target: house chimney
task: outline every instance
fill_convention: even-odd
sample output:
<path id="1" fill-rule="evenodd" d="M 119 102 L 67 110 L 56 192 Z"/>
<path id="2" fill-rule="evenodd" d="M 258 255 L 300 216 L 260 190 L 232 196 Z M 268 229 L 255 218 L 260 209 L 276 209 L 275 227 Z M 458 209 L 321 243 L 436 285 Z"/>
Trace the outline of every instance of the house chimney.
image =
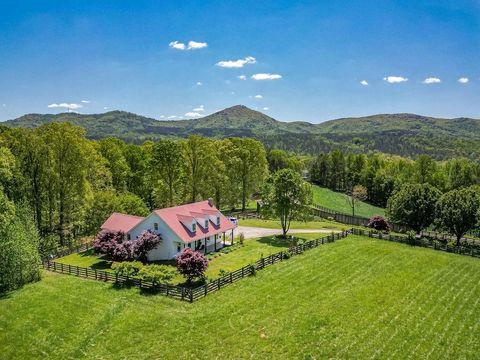
<path id="1" fill-rule="evenodd" d="M 213 207 L 213 199 L 212 198 L 208 198 L 208 202 L 209 206 Z"/>

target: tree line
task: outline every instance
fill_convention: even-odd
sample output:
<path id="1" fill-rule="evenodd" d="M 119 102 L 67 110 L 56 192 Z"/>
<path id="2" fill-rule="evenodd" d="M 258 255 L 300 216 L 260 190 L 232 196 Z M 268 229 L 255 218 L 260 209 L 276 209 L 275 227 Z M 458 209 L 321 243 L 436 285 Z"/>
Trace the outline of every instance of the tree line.
<path id="1" fill-rule="evenodd" d="M 414 160 L 407 158 L 378 153 L 369 155 L 363 154 L 345 153 L 339 150 L 326 153 L 321 153 L 310 161 L 309 168 L 311 182 L 336 191 L 351 193 L 356 185 L 361 185 L 367 189 L 366 200 L 371 203 L 382 207 L 386 206 L 388 200 L 394 192 L 405 184 L 425 183 L 433 186 L 443 193 L 454 189 L 465 188 L 473 185 L 480 184 L 480 163 L 463 158 L 453 159 L 442 161 L 437 161 L 426 155 L 420 155 Z"/>
<path id="2" fill-rule="evenodd" d="M 260 189 L 268 171 L 266 152 L 262 144 L 256 140 L 245 138 L 233 138 L 218 140 L 192 135 L 188 139 L 149 141 L 141 145 L 128 144 L 119 139 L 109 138 L 96 141 L 87 139 L 82 128 L 66 123 L 52 123 L 33 129 L 20 129 L 0 128 L 0 187 L 7 200 L 27 208 L 32 217 L 32 221 L 42 240 L 40 249 L 68 245 L 76 237 L 95 233 L 104 220 L 114 211 L 138 215 L 145 215 L 155 208 L 161 208 L 212 197 L 217 207 L 246 209 L 249 198 Z"/>

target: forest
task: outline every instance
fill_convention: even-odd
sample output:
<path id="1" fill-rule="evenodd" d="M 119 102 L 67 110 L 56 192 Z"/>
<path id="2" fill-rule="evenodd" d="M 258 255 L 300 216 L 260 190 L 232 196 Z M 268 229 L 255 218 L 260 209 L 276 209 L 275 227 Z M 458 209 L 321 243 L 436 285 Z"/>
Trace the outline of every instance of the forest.
<path id="1" fill-rule="evenodd" d="M 27 267 L 35 263 L 34 259 L 49 253 L 53 249 L 72 245 L 83 237 L 96 234 L 100 226 L 113 211 L 143 216 L 155 209 L 211 198 L 218 208 L 225 210 L 245 210 L 253 197 L 260 198 L 268 175 L 287 168 L 294 170 L 315 184 L 351 195 L 354 189 L 363 188 L 364 200 L 382 207 L 386 206 L 390 197 L 409 184 L 427 184 L 442 193 L 455 189 L 467 188 L 480 183 L 480 164 L 462 157 L 439 162 L 426 155 L 420 155 L 414 159 L 378 153 L 360 154 L 336 150 L 312 156 L 297 154 L 278 149 L 267 149 L 260 141 L 249 138 L 232 138 L 218 139 L 191 135 L 185 139 L 165 139 L 134 144 L 112 137 L 96 140 L 88 139 L 83 128 L 69 123 L 53 122 L 34 128 L 0 128 L 0 234 L 5 241 L 1 245 L 2 263 L 13 272 L 7 277 L 13 280 L 14 273 L 20 276 L 38 276 Z M 17 261 L 19 253 L 26 263 L 22 264 Z"/>

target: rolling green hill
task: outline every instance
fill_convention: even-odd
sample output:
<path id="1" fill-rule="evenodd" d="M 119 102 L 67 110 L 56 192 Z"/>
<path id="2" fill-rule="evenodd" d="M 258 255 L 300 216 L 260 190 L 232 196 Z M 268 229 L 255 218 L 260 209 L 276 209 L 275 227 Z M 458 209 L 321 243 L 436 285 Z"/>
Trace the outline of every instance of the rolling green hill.
<path id="1" fill-rule="evenodd" d="M 282 122 L 241 105 L 237 105 L 198 119 L 171 121 L 161 121 L 122 111 L 114 111 L 101 114 L 84 115 L 73 113 L 65 113 L 53 115 L 29 114 L 16 119 L 3 122 L 4 126 L 29 128 L 55 121 L 67 121 L 85 128 L 88 137 L 95 139 L 111 136 L 116 137 L 132 142 L 139 142 L 167 137 L 185 137 L 191 134 L 198 134 L 211 137 L 228 137 L 237 136 L 258 138 L 267 146 L 307 154 L 313 154 L 338 148 L 353 152 L 367 152 L 376 151 L 413 157 L 419 154 L 427 154 L 439 159 L 460 156 L 476 159 L 480 158 L 480 120 L 466 118 L 444 119 L 421 116 L 413 114 L 386 114 L 357 118 L 347 118 L 332 120 L 316 124 L 304 122 Z"/>
<path id="2" fill-rule="evenodd" d="M 345 239 L 309 251 L 304 254 L 272 266 L 191 304 L 157 295 L 145 294 L 134 288 L 116 288 L 110 284 L 47 272 L 39 283 L 31 284 L 0 299 L 0 345 L 4 359 L 113 359 L 257 359 L 261 358 L 290 359 L 402 358 L 417 359 L 475 359 L 480 352 L 480 286 L 480 261 L 473 258 L 364 237 L 350 236 Z"/>
<path id="3" fill-rule="evenodd" d="M 312 185 L 313 195 L 313 201 L 315 205 L 319 205 L 329 209 L 335 210 L 335 211 L 351 215 L 352 211 L 347 198 L 346 194 L 338 192 L 325 188 L 320 187 L 316 185 Z M 385 209 L 375 206 L 365 202 L 357 202 L 355 210 L 355 215 L 369 218 L 375 215 L 385 216 Z"/>

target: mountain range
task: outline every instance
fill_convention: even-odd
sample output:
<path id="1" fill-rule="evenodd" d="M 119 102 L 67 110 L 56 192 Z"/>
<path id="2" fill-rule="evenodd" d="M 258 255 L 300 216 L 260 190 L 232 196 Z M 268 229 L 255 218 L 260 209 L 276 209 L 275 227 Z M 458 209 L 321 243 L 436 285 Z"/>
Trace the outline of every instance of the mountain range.
<path id="1" fill-rule="evenodd" d="M 461 156 L 476 159 L 480 159 L 480 120 L 469 118 L 444 119 L 410 114 L 383 114 L 354 118 L 344 118 L 327 121 L 317 124 L 305 122 L 283 122 L 241 105 L 237 105 L 201 118 L 188 120 L 162 121 L 122 111 L 113 111 L 100 114 L 85 115 L 76 113 L 44 114 L 29 114 L 0 124 L 9 127 L 34 128 L 50 122 L 65 121 L 85 128 L 87 137 L 94 139 L 109 137 L 117 137 L 129 142 L 139 143 L 148 140 L 154 140 L 165 137 L 183 138 L 193 134 L 219 138 L 236 136 L 257 138 L 267 146 L 307 154 L 313 154 L 334 149 L 356 152 L 369 152 L 376 151 L 414 157 L 419 154 L 427 154 L 439 159 Z"/>

